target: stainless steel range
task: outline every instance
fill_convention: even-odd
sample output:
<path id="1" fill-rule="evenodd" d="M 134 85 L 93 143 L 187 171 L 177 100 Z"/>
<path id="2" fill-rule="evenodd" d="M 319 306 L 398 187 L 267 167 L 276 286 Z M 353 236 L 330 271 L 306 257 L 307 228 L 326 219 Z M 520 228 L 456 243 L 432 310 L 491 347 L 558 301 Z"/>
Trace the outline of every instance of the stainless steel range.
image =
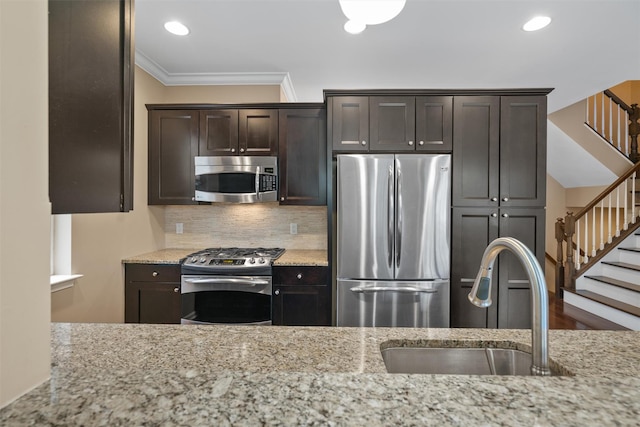
<path id="1" fill-rule="evenodd" d="M 211 248 L 189 255 L 182 264 L 181 292 L 182 296 L 182 323 L 189 324 L 250 324 L 268 325 L 272 323 L 271 307 L 272 285 L 272 263 L 286 251 L 280 248 Z"/>

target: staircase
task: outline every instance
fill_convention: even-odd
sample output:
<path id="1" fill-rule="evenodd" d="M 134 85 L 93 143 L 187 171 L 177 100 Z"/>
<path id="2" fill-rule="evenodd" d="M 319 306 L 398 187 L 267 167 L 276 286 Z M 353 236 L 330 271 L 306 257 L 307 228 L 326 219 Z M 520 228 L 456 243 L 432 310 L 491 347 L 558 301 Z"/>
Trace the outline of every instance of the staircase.
<path id="1" fill-rule="evenodd" d="M 558 245 L 558 263 L 556 269 L 556 292 L 560 291 L 565 304 L 571 305 L 632 330 L 640 330 L 640 161 L 631 167 L 590 203 L 576 214 L 569 212 L 564 219 L 560 218 L 556 224 L 556 238 Z M 609 143 L 619 152 L 633 162 L 639 161 L 637 137 L 640 132 L 640 110 L 635 103 L 630 108 L 608 91 L 587 102 L 587 126 Z M 620 113 L 614 113 L 614 106 L 620 107 Z"/>
<path id="2" fill-rule="evenodd" d="M 640 232 L 634 232 L 620 243 L 616 248 L 608 253 L 585 273 L 576 279 L 575 289 L 569 289 L 565 288 L 564 299 L 565 304 L 569 304 L 632 330 L 640 330 Z"/>

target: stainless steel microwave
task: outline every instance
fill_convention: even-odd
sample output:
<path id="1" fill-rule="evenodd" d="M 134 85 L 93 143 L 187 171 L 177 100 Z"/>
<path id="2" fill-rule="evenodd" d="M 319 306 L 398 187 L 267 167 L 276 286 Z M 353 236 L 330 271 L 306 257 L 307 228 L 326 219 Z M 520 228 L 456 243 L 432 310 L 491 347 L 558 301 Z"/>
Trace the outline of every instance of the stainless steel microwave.
<path id="1" fill-rule="evenodd" d="M 218 202 L 249 203 L 277 201 L 277 184 L 278 180 L 277 157 L 269 156 L 196 156 L 195 161 L 195 200 L 205 202 Z"/>

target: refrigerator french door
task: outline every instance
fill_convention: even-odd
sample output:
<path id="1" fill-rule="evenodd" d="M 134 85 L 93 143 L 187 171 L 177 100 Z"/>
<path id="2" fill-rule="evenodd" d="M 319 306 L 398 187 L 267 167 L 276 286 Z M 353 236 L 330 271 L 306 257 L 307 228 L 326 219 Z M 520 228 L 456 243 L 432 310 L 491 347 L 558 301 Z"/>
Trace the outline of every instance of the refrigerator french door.
<path id="1" fill-rule="evenodd" d="M 450 154 L 401 154 L 352 155 L 337 155 L 337 326 L 420 327 L 449 327 L 450 239 Z"/>

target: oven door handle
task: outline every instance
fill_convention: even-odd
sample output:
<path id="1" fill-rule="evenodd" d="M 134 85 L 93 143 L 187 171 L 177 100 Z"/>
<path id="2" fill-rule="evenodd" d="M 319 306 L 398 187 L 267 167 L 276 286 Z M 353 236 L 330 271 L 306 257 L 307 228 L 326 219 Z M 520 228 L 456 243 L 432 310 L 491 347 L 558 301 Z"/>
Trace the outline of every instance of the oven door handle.
<path id="1" fill-rule="evenodd" d="M 231 283 L 235 284 L 258 285 L 268 285 L 270 281 L 264 280 L 250 280 L 234 278 L 205 278 L 201 279 L 186 279 L 185 281 L 189 283 L 198 284 L 212 284 Z"/>

